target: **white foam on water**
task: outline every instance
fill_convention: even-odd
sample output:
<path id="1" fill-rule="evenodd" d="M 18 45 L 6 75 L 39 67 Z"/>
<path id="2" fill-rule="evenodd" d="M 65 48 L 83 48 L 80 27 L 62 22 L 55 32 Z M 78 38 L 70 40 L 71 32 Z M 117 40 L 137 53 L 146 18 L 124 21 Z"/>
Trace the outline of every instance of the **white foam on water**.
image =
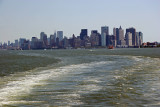
<path id="1" fill-rule="evenodd" d="M 67 74 L 71 72 L 76 72 L 78 69 L 82 71 L 81 69 L 86 69 L 93 67 L 99 66 L 103 64 L 112 63 L 108 61 L 104 61 L 100 62 L 95 62 L 80 64 L 76 65 L 72 65 L 56 68 L 58 69 L 43 70 L 45 71 L 38 72 L 35 74 L 27 75 L 24 77 L 20 77 L 15 81 L 8 82 L 5 86 L 5 87 L 0 89 L 0 106 L 3 106 L 5 104 L 12 104 L 13 102 L 16 103 L 20 103 L 23 101 L 16 101 L 16 97 L 17 99 L 19 96 L 23 96 L 28 95 L 33 92 L 32 91 L 33 87 L 37 85 L 44 85 L 47 83 L 43 80 L 46 80 L 51 78 L 56 80 L 56 78 Z M 100 87 L 95 85 L 87 85 L 83 88 L 89 91 L 96 91 L 100 89 Z M 80 104 L 83 102 L 79 102 L 76 104 Z M 73 96 L 73 95 L 71 96 L 76 97 L 80 95 Z M 25 104 L 27 102 L 26 100 Z M 82 70 L 84 71 L 86 70 Z"/>

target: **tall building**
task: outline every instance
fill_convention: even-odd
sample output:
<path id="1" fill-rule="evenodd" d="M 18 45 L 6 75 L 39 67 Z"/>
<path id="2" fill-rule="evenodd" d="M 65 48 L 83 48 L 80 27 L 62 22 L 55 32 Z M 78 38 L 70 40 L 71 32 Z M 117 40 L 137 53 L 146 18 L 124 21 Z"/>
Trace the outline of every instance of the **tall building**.
<path id="1" fill-rule="evenodd" d="M 131 34 L 132 32 L 132 45 L 135 46 L 136 46 L 136 29 L 134 28 L 128 28 L 127 30 L 126 28 L 126 33 L 130 32 Z"/>
<path id="2" fill-rule="evenodd" d="M 112 45 L 112 46 L 116 47 L 116 36 L 112 35 L 107 35 L 106 38 L 106 45 L 108 46 Z"/>
<path id="3" fill-rule="evenodd" d="M 40 40 L 43 41 L 43 37 L 45 34 L 46 33 L 42 32 L 40 34 Z"/>
<path id="4" fill-rule="evenodd" d="M 19 41 L 19 46 L 22 47 L 22 46 L 26 40 L 25 38 L 20 38 Z"/>
<path id="5" fill-rule="evenodd" d="M 32 37 L 31 42 L 31 49 L 37 49 L 37 45 L 38 39 L 37 37 Z"/>
<path id="6" fill-rule="evenodd" d="M 132 33 L 128 32 L 127 34 L 126 32 L 126 45 L 131 46 L 132 46 Z"/>
<path id="7" fill-rule="evenodd" d="M 86 29 L 81 29 L 80 38 L 81 40 L 85 40 L 83 39 L 88 36 L 88 30 Z"/>
<path id="8" fill-rule="evenodd" d="M 106 46 L 106 33 L 101 33 L 101 46 Z"/>
<path id="9" fill-rule="evenodd" d="M 63 47 L 65 48 L 69 47 L 69 42 L 67 37 L 65 36 L 63 40 Z"/>
<path id="10" fill-rule="evenodd" d="M 100 45 L 99 42 L 99 38 L 100 40 L 99 35 L 100 35 L 97 30 L 92 30 L 91 32 L 90 41 L 92 46 L 99 46 Z"/>
<path id="11" fill-rule="evenodd" d="M 140 46 L 139 41 L 139 32 L 136 32 L 136 46 Z"/>
<path id="12" fill-rule="evenodd" d="M 136 44 L 137 46 L 141 46 L 143 42 L 143 33 L 141 32 L 136 32 Z"/>
<path id="13" fill-rule="evenodd" d="M 19 45 L 18 40 L 15 40 L 15 47 L 19 47 Z"/>
<path id="14" fill-rule="evenodd" d="M 8 46 L 10 46 L 10 41 L 8 41 Z"/>
<path id="15" fill-rule="evenodd" d="M 143 33 L 141 32 L 139 32 L 139 44 L 142 45 L 143 41 Z"/>
<path id="16" fill-rule="evenodd" d="M 48 45 L 48 41 L 46 33 L 43 37 L 43 41 L 46 48 Z"/>
<path id="17" fill-rule="evenodd" d="M 106 36 L 109 35 L 109 27 L 107 26 L 102 26 L 101 29 L 101 46 L 106 46 Z"/>
<path id="18" fill-rule="evenodd" d="M 116 28 L 113 28 L 113 34 L 116 38 Z"/>
<path id="19" fill-rule="evenodd" d="M 101 34 L 106 33 L 106 35 L 109 35 L 109 27 L 107 26 L 102 26 L 101 29 Z"/>
<path id="20" fill-rule="evenodd" d="M 59 42 L 63 40 L 63 31 L 57 31 L 57 37 L 59 38 Z"/>
<path id="21" fill-rule="evenodd" d="M 120 25 L 119 32 L 119 40 L 124 40 L 124 31 L 121 27 Z"/>
<path id="22" fill-rule="evenodd" d="M 41 32 L 40 35 L 40 39 L 43 43 L 45 48 L 46 47 L 48 46 L 48 44 L 47 35 L 43 32 Z"/>
<path id="23" fill-rule="evenodd" d="M 117 45 L 117 35 L 119 35 L 118 28 L 113 28 L 113 35 L 115 38 L 115 48 Z"/>
<path id="24" fill-rule="evenodd" d="M 122 43 L 124 46 L 124 31 L 120 25 L 119 30 L 117 27 L 116 30 L 116 35 L 117 45 L 122 45 Z M 123 43 L 121 42 L 123 41 Z"/>
<path id="25" fill-rule="evenodd" d="M 54 35 L 50 35 L 50 45 L 51 47 L 56 46 L 56 33 L 55 31 Z"/>

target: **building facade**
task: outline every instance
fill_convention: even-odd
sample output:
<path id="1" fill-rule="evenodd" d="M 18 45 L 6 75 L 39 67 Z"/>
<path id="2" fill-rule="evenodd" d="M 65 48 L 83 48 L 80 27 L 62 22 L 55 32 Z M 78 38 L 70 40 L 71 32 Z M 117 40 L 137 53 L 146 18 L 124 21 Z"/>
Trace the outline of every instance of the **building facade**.
<path id="1" fill-rule="evenodd" d="M 81 40 L 85 40 L 83 39 L 88 36 L 88 30 L 86 29 L 81 29 L 80 38 Z"/>
<path id="2" fill-rule="evenodd" d="M 137 46 L 136 43 L 136 29 L 132 27 L 133 28 L 130 28 L 126 29 L 126 33 L 130 32 L 131 34 L 132 32 L 132 44 L 133 46 Z"/>

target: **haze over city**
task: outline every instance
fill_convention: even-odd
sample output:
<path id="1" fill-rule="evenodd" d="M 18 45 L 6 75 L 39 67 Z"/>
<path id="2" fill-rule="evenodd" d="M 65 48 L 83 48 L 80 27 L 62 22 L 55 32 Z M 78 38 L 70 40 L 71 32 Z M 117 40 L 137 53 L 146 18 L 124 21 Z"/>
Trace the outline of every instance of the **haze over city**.
<path id="1" fill-rule="evenodd" d="M 89 36 L 91 31 L 92 30 L 96 30 L 101 31 L 101 26 L 109 26 L 109 33 L 113 35 L 113 28 L 121 25 L 123 29 L 131 27 L 135 27 L 138 31 L 142 31 L 144 36 L 144 42 L 151 41 L 151 42 L 160 40 L 160 32 L 159 28 L 160 28 L 159 22 L 160 16 L 159 12 L 160 10 L 160 0 L 133 0 L 135 1 L 127 0 L 123 0 L 119 1 L 115 0 L 81 0 L 77 1 L 73 0 L 36 0 L 32 1 L 24 0 L 0 0 L 0 42 L 7 42 L 9 39 L 12 43 L 16 39 L 23 37 L 29 39 L 34 36 L 39 37 L 41 32 L 45 32 L 48 36 L 56 31 L 61 30 L 64 32 L 64 36 L 70 37 L 74 34 L 79 37 L 81 29 L 88 29 Z"/>

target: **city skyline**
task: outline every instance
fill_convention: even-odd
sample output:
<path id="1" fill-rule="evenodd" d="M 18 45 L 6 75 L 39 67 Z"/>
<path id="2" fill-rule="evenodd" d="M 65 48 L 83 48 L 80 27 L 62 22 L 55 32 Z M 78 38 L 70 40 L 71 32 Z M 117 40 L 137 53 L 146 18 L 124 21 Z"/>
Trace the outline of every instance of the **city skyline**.
<path id="1" fill-rule="evenodd" d="M 64 31 L 64 36 L 70 37 L 74 34 L 79 37 L 80 33 L 80 29 L 84 28 L 85 29 L 87 28 L 89 33 L 92 30 L 96 30 L 101 31 L 100 27 L 104 25 L 109 26 L 110 30 L 109 29 L 109 34 L 113 34 L 112 28 L 121 26 L 125 28 L 133 27 L 143 32 L 144 36 L 144 42 L 151 41 L 151 42 L 158 41 L 159 43 L 160 37 L 159 35 L 160 33 L 159 29 L 160 25 L 156 22 L 159 22 L 160 16 L 159 12 L 160 8 L 160 0 L 145 0 L 137 1 L 139 0 L 131 1 L 126 0 L 120 1 L 112 0 L 95 0 L 93 1 L 89 0 L 85 1 L 85 0 L 78 1 L 70 0 L 66 1 L 62 0 L 51 0 L 53 1 L 45 0 L 46 1 L 40 0 L 31 1 L 21 0 L 12 0 L 14 1 L 6 0 L 0 0 L 0 17 L 1 15 L 0 21 L 1 25 L 0 26 L 0 42 L 8 42 L 8 40 L 12 42 L 16 39 L 23 37 L 29 39 L 32 37 L 39 37 L 39 32 L 45 32 L 47 35 L 54 34 L 55 30 Z"/>
<path id="2" fill-rule="evenodd" d="M 109 31 L 109 26 L 102 26 L 101 29 L 101 33 L 98 32 L 98 30 L 92 30 L 90 34 L 88 33 L 88 29 L 81 29 L 80 35 L 78 36 L 79 35 L 75 36 L 73 33 L 72 37 L 67 38 L 67 37 L 63 35 L 63 31 L 59 31 L 55 32 L 49 36 L 43 32 L 40 33 L 39 38 L 37 37 L 32 37 L 30 41 L 30 39 L 23 38 L 19 38 L 19 43 L 16 39 L 14 43 L 11 43 L 9 40 L 7 45 L 5 42 L 4 44 L 0 43 L 0 48 L 2 49 L 17 50 L 21 49 L 23 50 L 38 49 L 68 49 L 75 48 L 73 49 L 82 48 L 103 48 L 108 47 L 126 48 L 138 48 L 143 47 L 149 45 L 148 43 L 147 45 L 143 43 L 143 34 L 141 31 L 135 30 L 137 29 L 132 27 L 126 29 L 126 34 L 124 34 L 124 30 L 121 26 L 118 28 L 113 28 L 113 34 L 110 34 Z M 154 46 L 158 46 L 159 43 L 155 43 L 155 45 L 153 44 L 150 45 Z"/>

